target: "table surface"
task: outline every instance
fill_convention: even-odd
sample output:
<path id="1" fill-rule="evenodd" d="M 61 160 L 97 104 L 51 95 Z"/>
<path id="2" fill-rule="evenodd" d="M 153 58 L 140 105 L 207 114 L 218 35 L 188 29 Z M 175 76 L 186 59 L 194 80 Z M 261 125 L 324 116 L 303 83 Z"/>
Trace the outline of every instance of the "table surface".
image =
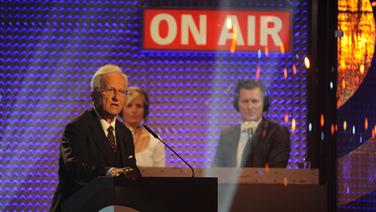
<path id="1" fill-rule="evenodd" d="M 319 184 L 319 169 L 297 169 L 275 168 L 195 168 L 195 177 L 217 177 L 219 184 L 281 184 L 287 185 L 290 184 Z M 142 176 L 155 177 L 188 177 L 192 176 L 192 171 L 187 168 L 147 168 L 141 167 L 140 169 Z"/>

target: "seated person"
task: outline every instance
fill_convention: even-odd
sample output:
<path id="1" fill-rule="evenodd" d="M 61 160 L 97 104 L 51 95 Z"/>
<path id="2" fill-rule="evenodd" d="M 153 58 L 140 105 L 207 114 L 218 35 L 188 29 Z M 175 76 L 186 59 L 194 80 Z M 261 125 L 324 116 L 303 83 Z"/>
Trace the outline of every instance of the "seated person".
<path id="1" fill-rule="evenodd" d="M 125 124 L 132 132 L 136 155 L 137 166 L 142 167 L 166 167 L 164 145 L 160 141 L 152 136 L 143 126 L 144 123 L 146 123 L 149 112 L 149 99 L 147 93 L 142 89 L 135 87 L 129 87 L 125 106 L 123 110 L 123 119 Z"/>
<path id="2" fill-rule="evenodd" d="M 214 161 L 214 166 L 227 167 L 287 167 L 290 152 L 290 134 L 288 128 L 277 124 L 263 117 L 263 112 L 267 111 L 269 104 L 268 96 L 266 96 L 265 88 L 260 81 L 250 80 L 240 80 L 237 84 L 233 104 L 236 110 L 240 113 L 241 119 L 241 124 L 234 125 L 225 127 L 222 131 L 220 136 Z"/>

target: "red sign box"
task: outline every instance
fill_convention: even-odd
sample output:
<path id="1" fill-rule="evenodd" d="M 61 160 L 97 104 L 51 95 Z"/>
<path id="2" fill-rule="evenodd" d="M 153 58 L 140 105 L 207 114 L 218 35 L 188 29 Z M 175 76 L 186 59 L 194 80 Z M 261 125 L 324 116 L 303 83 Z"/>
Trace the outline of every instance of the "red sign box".
<path id="1" fill-rule="evenodd" d="M 144 39 L 143 47 L 147 50 L 188 50 L 211 51 L 250 51 L 267 50 L 272 52 L 281 51 L 281 52 L 290 51 L 291 47 L 291 11 L 265 11 L 257 10 L 253 11 L 237 10 L 193 10 L 189 9 L 185 10 L 159 9 L 144 9 L 144 29 L 143 33 Z"/>

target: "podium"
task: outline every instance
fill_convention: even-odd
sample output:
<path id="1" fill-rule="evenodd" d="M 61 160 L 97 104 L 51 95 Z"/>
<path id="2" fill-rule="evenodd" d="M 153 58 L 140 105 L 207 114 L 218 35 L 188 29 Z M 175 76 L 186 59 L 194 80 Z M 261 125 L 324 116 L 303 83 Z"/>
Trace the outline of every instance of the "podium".
<path id="1" fill-rule="evenodd" d="M 124 206 L 135 211 L 217 211 L 217 178 L 211 177 L 207 178 L 197 177 L 199 178 L 183 177 L 144 177 L 140 178 L 135 181 L 130 181 L 122 177 L 98 177 L 62 203 L 62 211 L 98 211 L 109 206 Z"/>
<path id="2" fill-rule="evenodd" d="M 326 185 L 319 185 L 319 171 L 316 169 L 296 169 L 274 168 L 267 169 L 261 168 L 213 168 L 209 169 L 195 169 L 195 175 L 199 177 L 216 177 L 218 180 L 218 212 L 242 212 L 255 211 L 259 212 L 282 211 L 286 211 L 323 212 L 327 211 Z M 188 169 L 164 168 L 139 168 L 143 176 L 185 177 L 190 175 L 191 171 Z"/>

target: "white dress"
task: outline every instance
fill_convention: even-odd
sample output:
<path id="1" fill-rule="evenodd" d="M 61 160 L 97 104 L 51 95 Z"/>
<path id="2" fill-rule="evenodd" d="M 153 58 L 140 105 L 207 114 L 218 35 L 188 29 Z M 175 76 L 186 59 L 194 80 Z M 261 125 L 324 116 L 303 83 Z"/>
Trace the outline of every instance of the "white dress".
<path id="1" fill-rule="evenodd" d="M 150 138 L 149 145 L 142 151 L 135 154 L 136 158 L 136 162 L 137 166 L 142 167 L 165 167 L 166 165 L 165 155 L 164 146 L 159 140 L 155 138 L 149 133 Z"/>

